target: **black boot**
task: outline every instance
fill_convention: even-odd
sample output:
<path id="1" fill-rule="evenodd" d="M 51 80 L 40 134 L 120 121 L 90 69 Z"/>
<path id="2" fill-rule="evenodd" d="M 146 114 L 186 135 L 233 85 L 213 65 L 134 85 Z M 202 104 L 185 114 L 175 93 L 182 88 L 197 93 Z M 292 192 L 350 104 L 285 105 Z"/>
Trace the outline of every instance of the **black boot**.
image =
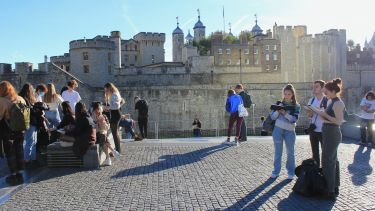
<path id="1" fill-rule="evenodd" d="M 10 175 L 6 177 L 5 180 L 8 185 L 13 186 L 18 185 L 18 180 L 16 175 Z"/>
<path id="2" fill-rule="evenodd" d="M 17 179 L 18 184 L 19 183 L 20 184 L 24 182 L 23 175 L 20 173 L 18 173 L 15 175 Z"/>

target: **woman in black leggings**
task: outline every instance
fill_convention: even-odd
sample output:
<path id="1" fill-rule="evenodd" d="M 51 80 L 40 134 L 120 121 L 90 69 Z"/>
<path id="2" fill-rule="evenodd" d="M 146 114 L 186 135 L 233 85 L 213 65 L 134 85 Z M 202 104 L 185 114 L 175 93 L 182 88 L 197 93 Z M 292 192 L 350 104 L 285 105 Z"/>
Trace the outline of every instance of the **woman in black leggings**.
<path id="1" fill-rule="evenodd" d="M 116 150 L 120 153 L 121 153 L 120 141 L 119 132 L 118 134 L 119 123 L 121 118 L 121 114 L 120 110 L 122 99 L 120 93 L 113 83 L 108 83 L 106 84 L 105 84 L 104 88 L 106 103 L 108 105 L 106 108 L 107 112 L 109 109 L 110 113 L 110 126 L 114 141 Z"/>

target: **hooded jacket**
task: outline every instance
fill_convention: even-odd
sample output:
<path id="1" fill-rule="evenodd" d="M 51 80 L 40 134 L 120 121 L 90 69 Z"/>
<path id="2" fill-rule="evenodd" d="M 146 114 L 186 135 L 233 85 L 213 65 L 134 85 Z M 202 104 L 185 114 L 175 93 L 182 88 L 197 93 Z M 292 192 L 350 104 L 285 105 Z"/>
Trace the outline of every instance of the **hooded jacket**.
<path id="1" fill-rule="evenodd" d="M 232 113 L 230 114 L 238 112 L 238 106 L 243 103 L 242 99 L 240 95 L 235 94 L 227 98 L 226 105 L 225 107 L 227 112 Z"/>

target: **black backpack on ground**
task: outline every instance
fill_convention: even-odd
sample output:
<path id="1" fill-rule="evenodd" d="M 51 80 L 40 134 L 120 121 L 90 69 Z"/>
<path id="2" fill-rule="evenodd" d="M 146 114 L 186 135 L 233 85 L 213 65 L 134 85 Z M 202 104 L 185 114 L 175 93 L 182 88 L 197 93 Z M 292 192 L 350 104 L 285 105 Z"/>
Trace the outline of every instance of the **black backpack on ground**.
<path id="1" fill-rule="evenodd" d="M 292 189 L 295 192 L 306 197 L 317 196 L 324 193 L 326 190 L 326 182 L 321 169 L 318 165 L 316 161 L 313 159 L 307 159 L 302 162 L 302 164 L 295 169 L 295 173 L 298 178 L 295 184 Z"/>

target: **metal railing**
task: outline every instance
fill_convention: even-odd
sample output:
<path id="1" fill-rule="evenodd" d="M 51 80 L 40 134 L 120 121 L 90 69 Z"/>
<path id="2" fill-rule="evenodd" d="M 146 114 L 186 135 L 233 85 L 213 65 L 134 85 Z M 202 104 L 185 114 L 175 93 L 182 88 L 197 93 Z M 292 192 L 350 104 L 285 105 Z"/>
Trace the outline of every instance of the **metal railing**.
<path id="1" fill-rule="evenodd" d="M 194 137 L 193 130 L 192 126 L 193 120 L 162 120 L 156 121 L 151 119 L 148 123 L 148 138 L 153 139 L 178 138 L 190 138 Z M 202 126 L 201 131 L 202 137 L 214 137 L 225 136 L 227 135 L 228 121 L 228 116 L 224 117 L 226 118 L 221 119 L 217 118 L 213 119 L 200 119 L 201 124 Z M 256 136 L 260 135 L 262 127 L 261 116 L 259 115 L 255 115 L 255 110 L 252 106 L 249 113 L 249 117 L 245 117 L 245 121 L 247 129 L 247 136 Z M 296 130 L 297 134 L 304 134 L 304 129 L 309 123 L 309 119 L 303 112 L 299 117 L 297 124 Z M 139 128 L 136 120 L 136 125 L 135 132 L 140 135 Z M 235 134 L 235 126 L 234 128 L 231 134 Z M 266 116 L 269 113 L 265 113 Z"/>

